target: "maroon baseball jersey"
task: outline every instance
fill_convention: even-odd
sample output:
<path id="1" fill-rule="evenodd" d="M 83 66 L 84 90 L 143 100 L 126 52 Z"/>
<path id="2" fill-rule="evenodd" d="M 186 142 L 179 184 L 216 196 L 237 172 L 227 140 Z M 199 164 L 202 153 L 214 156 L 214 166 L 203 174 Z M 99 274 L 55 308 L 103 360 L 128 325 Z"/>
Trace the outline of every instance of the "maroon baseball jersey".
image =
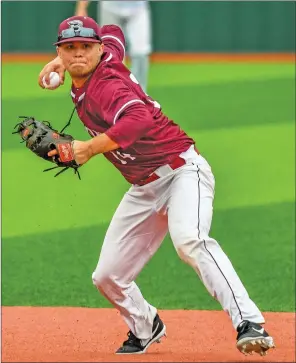
<path id="1" fill-rule="evenodd" d="M 125 39 L 120 27 L 113 25 L 102 26 L 102 38 L 105 46 L 103 55 L 99 64 L 94 72 L 82 88 L 77 89 L 72 86 L 71 94 L 79 116 L 92 138 L 104 132 L 114 141 L 120 145 L 119 149 L 103 154 L 107 159 L 118 169 L 128 182 L 135 184 L 149 175 L 160 166 L 170 163 L 182 152 L 186 151 L 195 142 L 179 126 L 162 113 L 160 105 L 145 93 L 127 67 L 122 63 L 125 52 Z"/>

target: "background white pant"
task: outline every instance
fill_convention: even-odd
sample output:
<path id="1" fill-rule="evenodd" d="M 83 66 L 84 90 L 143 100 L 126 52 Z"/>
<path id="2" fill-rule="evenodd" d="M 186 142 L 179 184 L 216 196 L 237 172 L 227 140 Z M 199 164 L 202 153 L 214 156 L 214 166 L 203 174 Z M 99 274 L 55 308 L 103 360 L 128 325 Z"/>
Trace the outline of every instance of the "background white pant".
<path id="1" fill-rule="evenodd" d="M 123 31 L 127 41 L 128 51 L 131 61 L 131 71 L 138 81 L 144 91 L 147 92 L 149 64 L 149 55 L 151 52 L 151 33 L 150 10 L 149 5 L 147 1 L 100 1 L 99 13 L 100 25 L 113 24 L 120 26 Z"/>
<path id="2" fill-rule="evenodd" d="M 158 173 L 165 176 L 145 186 L 132 186 L 123 198 L 111 222 L 104 241 L 97 267 L 93 275 L 93 282 L 105 297 L 119 310 L 132 332 L 140 339 L 147 339 L 151 337 L 153 320 L 157 310 L 145 300 L 134 280 L 159 247 L 169 229 L 173 243 L 180 258 L 193 267 L 211 295 L 217 299 L 225 311 L 230 315 L 235 329 L 242 320 L 248 320 L 259 323 L 263 323 L 264 319 L 258 308 L 250 298 L 229 260 L 217 242 L 209 236 L 212 217 L 212 206 L 214 195 L 214 178 L 210 167 L 205 159 L 191 148 L 186 152 L 180 155 L 186 159 L 186 165 L 174 171 L 164 167 Z"/>
<path id="3" fill-rule="evenodd" d="M 112 1 L 100 1 L 99 13 L 100 25 L 113 24 L 117 25 L 121 27 L 126 37 L 129 49 L 129 55 L 132 56 L 147 55 L 151 53 L 151 34 L 150 11 L 148 2 L 144 1 L 122 1 L 118 2 Z M 124 6 L 124 3 L 135 3 L 134 6 Z"/>

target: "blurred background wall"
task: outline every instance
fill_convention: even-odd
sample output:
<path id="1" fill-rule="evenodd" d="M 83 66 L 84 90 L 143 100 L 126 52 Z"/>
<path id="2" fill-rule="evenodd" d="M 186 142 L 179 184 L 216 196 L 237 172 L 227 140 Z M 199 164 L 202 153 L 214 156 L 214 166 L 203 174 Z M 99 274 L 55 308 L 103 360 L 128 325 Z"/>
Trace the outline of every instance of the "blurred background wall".
<path id="1" fill-rule="evenodd" d="M 153 31 L 153 47 L 155 52 L 293 52 L 295 48 L 295 3 L 279 1 L 254 1 L 236 2 L 230 1 L 214 2 L 206 1 L 202 2 L 178 1 L 152 1 L 151 4 Z M 52 44 L 55 40 L 58 25 L 64 18 L 74 15 L 75 1 L 16 1 L 12 2 L 4 1 L 2 5 L 1 21 L 2 31 L 2 52 L 50 52 L 54 51 Z M 96 18 L 97 2 L 92 0 L 89 10 L 89 15 Z"/>

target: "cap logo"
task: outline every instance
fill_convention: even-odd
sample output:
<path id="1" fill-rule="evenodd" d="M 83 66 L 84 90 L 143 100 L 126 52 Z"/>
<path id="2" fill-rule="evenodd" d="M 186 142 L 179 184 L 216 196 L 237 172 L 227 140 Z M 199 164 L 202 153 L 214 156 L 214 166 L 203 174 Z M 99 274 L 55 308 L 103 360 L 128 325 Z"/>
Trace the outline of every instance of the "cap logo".
<path id="1" fill-rule="evenodd" d="M 71 29 L 72 27 L 74 31 L 77 31 L 81 28 L 79 27 L 83 27 L 83 22 L 80 20 L 74 20 L 67 22 L 67 23 Z"/>

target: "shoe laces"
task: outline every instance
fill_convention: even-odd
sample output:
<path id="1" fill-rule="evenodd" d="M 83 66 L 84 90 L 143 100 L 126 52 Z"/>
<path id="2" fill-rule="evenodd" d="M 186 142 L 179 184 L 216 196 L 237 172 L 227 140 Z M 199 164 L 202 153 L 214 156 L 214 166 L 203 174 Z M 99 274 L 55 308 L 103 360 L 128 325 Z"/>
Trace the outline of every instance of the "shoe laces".
<path id="1" fill-rule="evenodd" d="M 126 341 L 124 341 L 123 345 L 136 345 L 141 347 L 140 339 L 137 338 L 132 332 L 133 331 L 129 331 L 127 334 L 128 338 Z"/>
<path id="2" fill-rule="evenodd" d="M 238 331 L 237 338 L 237 339 L 249 329 L 250 323 L 249 321 L 243 321 L 237 328 L 237 333 Z"/>
<path id="3" fill-rule="evenodd" d="M 258 328 L 256 329 L 260 329 L 263 327 L 260 324 L 251 322 L 246 320 L 247 321 L 244 321 L 238 326 L 237 331 L 238 333 L 237 338 L 238 338 L 245 333 L 250 329 L 253 327 Z"/>
<path id="4" fill-rule="evenodd" d="M 241 333 L 242 332 L 248 329 L 248 328 L 250 324 L 250 322 L 248 321 L 243 321 L 242 324 L 241 322 L 237 328 L 237 331 Z"/>

